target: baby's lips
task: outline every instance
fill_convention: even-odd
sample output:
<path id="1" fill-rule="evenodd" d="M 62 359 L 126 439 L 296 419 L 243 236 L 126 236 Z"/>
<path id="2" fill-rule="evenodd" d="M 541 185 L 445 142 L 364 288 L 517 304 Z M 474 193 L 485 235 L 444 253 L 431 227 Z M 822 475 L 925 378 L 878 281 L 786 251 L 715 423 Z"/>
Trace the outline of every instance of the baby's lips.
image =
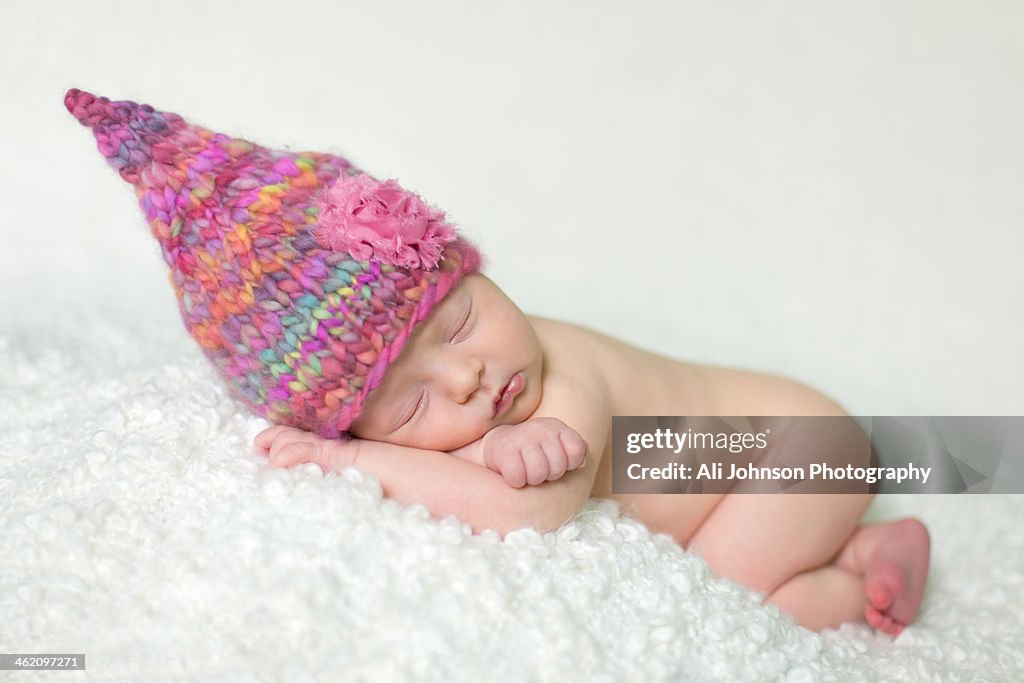
<path id="1" fill-rule="evenodd" d="M 522 372 L 515 372 L 503 388 L 498 392 L 498 396 L 494 405 L 494 415 L 496 416 L 508 407 L 522 391 L 525 385 L 526 379 Z"/>

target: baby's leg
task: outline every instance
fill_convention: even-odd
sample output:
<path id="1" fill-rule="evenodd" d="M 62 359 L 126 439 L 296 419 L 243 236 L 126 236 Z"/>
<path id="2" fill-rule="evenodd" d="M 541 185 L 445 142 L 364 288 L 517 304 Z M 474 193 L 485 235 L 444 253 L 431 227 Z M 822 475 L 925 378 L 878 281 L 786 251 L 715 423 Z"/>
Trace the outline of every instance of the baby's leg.
<path id="1" fill-rule="evenodd" d="M 858 620 L 865 612 L 865 594 L 862 577 L 834 565 L 828 565 L 796 575 L 782 584 L 764 600 L 765 604 L 773 604 L 794 617 L 799 624 L 811 630 L 818 631 L 824 628 L 833 628 L 842 623 Z"/>
<path id="2" fill-rule="evenodd" d="M 689 540 L 687 546 L 704 558 L 718 575 L 728 578 L 769 597 L 794 577 L 830 564 L 840 554 L 873 496 L 867 494 L 830 495 L 822 494 L 757 494 L 731 493 L 724 496 Z M 806 609 L 784 592 L 778 596 L 789 604 L 779 606 L 792 613 L 792 608 L 801 608 L 796 620 L 812 629 L 860 618 L 864 608 L 864 583 L 832 572 L 826 572 L 796 585 L 800 595 L 825 590 Z"/>
<path id="3" fill-rule="evenodd" d="M 717 573 L 767 595 L 766 601 L 790 613 L 804 626 L 815 630 L 858 619 L 863 614 L 871 625 L 895 636 L 915 616 L 921 601 L 928 565 L 928 532 L 915 520 L 861 526 L 851 533 L 842 532 L 846 524 L 855 525 L 871 496 L 843 495 L 773 495 L 728 494 L 693 535 L 690 545 L 706 559 Z"/>

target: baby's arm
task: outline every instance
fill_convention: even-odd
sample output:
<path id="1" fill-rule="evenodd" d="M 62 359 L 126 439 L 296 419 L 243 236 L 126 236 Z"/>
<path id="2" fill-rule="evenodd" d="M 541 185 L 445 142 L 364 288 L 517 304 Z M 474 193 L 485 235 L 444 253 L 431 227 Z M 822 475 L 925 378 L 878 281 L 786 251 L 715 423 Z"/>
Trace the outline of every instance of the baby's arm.
<path id="1" fill-rule="evenodd" d="M 543 399 L 533 417 L 557 417 L 576 430 L 589 447 L 584 466 L 569 472 L 557 480 L 520 488 L 511 488 L 499 474 L 476 463 L 441 452 L 417 449 L 371 440 L 329 441 L 300 430 L 278 426 L 264 431 L 256 437 L 256 446 L 269 457 L 272 466 L 283 467 L 313 461 L 326 471 L 338 471 L 352 465 L 378 479 L 386 496 L 406 505 L 417 503 L 424 505 L 435 518 L 452 515 L 469 524 L 475 533 L 485 529 L 494 529 L 502 535 L 519 528 L 530 527 L 542 532 L 554 530 L 574 516 L 589 498 L 609 435 L 610 417 L 606 390 L 595 380 L 577 381 L 554 378 L 545 383 Z"/>
<path id="2" fill-rule="evenodd" d="M 532 527 L 542 532 L 558 528 L 565 520 L 560 507 L 553 505 L 552 497 L 539 487 L 511 488 L 497 472 L 442 452 L 412 448 L 379 441 L 356 439 L 349 441 L 328 440 L 295 428 L 276 426 L 262 432 L 255 438 L 255 446 L 269 458 L 271 466 L 284 468 L 303 463 L 315 463 L 325 471 L 337 471 L 352 466 L 377 478 L 381 484 L 384 495 L 406 505 L 423 504 L 434 517 L 440 518 L 450 514 L 470 524 L 475 534 L 484 529 L 494 529 L 503 536 L 514 529 Z"/>

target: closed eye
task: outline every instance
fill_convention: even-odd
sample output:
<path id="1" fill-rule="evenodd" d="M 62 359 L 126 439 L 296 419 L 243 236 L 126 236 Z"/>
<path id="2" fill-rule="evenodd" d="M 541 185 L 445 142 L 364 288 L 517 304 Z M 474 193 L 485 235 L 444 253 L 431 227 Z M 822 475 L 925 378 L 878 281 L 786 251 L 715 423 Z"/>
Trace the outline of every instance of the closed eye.
<path id="1" fill-rule="evenodd" d="M 413 418 L 425 410 L 427 401 L 427 392 L 424 390 L 417 401 L 412 410 L 399 424 L 396 430 L 401 428 L 412 422 Z"/>
<path id="2" fill-rule="evenodd" d="M 450 335 L 449 339 L 450 343 L 455 343 L 464 339 L 465 335 L 468 330 L 470 318 L 472 310 L 472 301 L 461 318 L 454 332 Z"/>

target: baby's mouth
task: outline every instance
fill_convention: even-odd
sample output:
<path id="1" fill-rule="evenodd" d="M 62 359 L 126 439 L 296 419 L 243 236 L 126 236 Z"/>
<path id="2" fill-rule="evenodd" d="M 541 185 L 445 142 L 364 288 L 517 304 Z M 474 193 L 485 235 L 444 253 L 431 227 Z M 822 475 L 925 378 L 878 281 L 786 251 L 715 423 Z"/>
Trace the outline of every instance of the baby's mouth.
<path id="1" fill-rule="evenodd" d="M 494 417 L 496 417 L 505 411 L 511 405 L 514 400 L 521 392 L 525 384 L 525 377 L 521 372 L 517 372 L 511 377 L 506 385 L 499 392 L 495 400 L 495 408 Z"/>

